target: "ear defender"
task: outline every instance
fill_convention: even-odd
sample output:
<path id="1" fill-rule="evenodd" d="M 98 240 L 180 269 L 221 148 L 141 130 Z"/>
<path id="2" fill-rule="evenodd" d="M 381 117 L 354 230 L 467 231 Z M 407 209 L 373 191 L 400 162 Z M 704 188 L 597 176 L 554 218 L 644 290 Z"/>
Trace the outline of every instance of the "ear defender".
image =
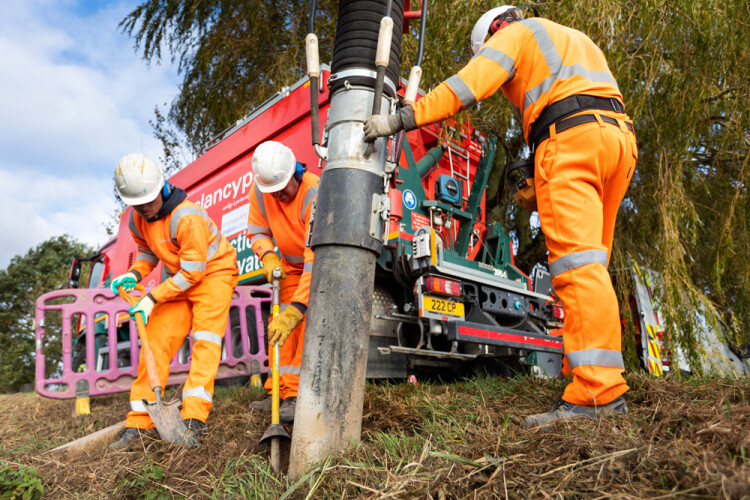
<path id="1" fill-rule="evenodd" d="M 162 189 L 162 197 L 166 199 L 171 193 L 171 186 L 166 180 Z"/>
<path id="2" fill-rule="evenodd" d="M 296 162 L 294 175 L 298 182 L 299 181 L 301 180 L 303 175 L 307 168 L 306 165 L 299 162 Z"/>
<path id="3" fill-rule="evenodd" d="M 503 23 L 506 19 L 505 17 L 499 17 L 494 20 L 490 26 L 489 33 L 491 35 L 492 35 L 498 31 Z"/>

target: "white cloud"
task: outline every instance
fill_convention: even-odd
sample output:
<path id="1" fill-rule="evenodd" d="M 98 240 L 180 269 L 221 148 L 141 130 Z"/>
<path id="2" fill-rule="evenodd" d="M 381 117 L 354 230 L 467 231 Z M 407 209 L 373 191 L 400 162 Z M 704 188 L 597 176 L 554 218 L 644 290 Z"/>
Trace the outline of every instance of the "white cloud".
<path id="1" fill-rule="evenodd" d="M 135 0 L 116 3 L 48 0 L 34 0 L 21 2 L 3 2 L 3 14 L 0 18 L 0 175 L 4 192 L 0 204 L 4 214 L 18 214 L 20 218 L 0 221 L 0 268 L 5 267 L 10 258 L 49 237 L 67 232 L 81 241 L 99 245 L 107 240 L 102 224 L 112 212 L 112 170 L 117 160 L 128 152 L 143 152 L 157 159 L 161 154 L 161 146 L 153 137 L 149 123 L 155 106 L 170 102 L 178 93 L 176 72 L 173 68 L 155 65 L 148 67 L 133 50 L 133 41 L 118 31 L 117 24 L 141 2 Z"/>
<path id="2" fill-rule="evenodd" d="M 84 176 L 67 179 L 29 169 L 18 169 L 14 172 L 0 171 L 0 185 L 4 191 L 0 201 L 0 213 L 5 214 L 0 219 L 0 261 L 6 265 L 14 255 L 25 253 L 28 249 L 51 237 L 68 233 L 78 240 L 97 248 L 107 240 L 104 226 L 117 206 L 112 196 L 111 181 Z"/>

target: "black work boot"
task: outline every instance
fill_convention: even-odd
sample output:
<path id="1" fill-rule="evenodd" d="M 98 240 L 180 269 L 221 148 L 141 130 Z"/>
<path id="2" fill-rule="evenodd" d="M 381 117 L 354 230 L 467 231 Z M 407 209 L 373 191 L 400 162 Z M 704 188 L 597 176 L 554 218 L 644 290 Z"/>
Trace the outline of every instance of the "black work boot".
<path id="1" fill-rule="evenodd" d="M 197 419 L 190 418 L 184 420 L 187 428 L 200 436 L 205 436 L 207 433 L 207 425 L 203 422 Z"/>
<path id="2" fill-rule="evenodd" d="M 109 446 L 110 449 L 115 450 L 125 448 L 128 444 L 141 437 L 146 435 L 146 431 L 141 429 L 135 428 L 126 428 L 119 433 L 119 440 Z"/>
<path id="3" fill-rule="evenodd" d="M 549 412 L 534 415 L 526 417 L 522 425 L 524 429 L 538 428 L 545 429 L 551 429 L 555 421 L 568 420 L 579 418 L 587 418 L 594 419 L 609 414 L 616 413 L 627 414 L 628 410 L 624 397 L 620 396 L 611 402 L 604 405 L 590 406 L 578 405 L 561 400 L 557 401 Z"/>
<path id="4" fill-rule="evenodd" d="M 272 407 L 272 399 L 270 394 L 263 399 L 258 401 L 254 401 L 250 404 L 248 408 L 252 410 L 258 411 L 264 413 L 271 413 Z"/>
<path id="5" fill-rule="evenodd" d="M 296 397 L 289 397 L 283 400 L 280 406 L 279 413 L 280 423 L 293 423 L 296 406 Z"/>
<path id="6" fill-rule="evenodd" d="M 207 433 L 207 427 L 205 423 L 197 419 L 190 418 L 184 420 L 186 427 L 184 438 L 180 446 L 187 448 L 195 448 L 199 446 L 201 440 Z"/>

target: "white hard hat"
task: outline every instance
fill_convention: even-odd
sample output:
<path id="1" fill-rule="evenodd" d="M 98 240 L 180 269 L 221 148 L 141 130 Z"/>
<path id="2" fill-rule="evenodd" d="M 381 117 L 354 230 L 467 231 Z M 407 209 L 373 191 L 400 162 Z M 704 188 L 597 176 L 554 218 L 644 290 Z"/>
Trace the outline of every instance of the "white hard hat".
<path id="1" fill-rule="evenodd" d="M 484 44 L 493 21 L 499 16 L 509 11 L 513 11 L 508 15 L 517 20 L 523 20 L 523 16 L 520 10 L 511 5 L 504 5 L 490 10 L 481 16 L 473 28 L 471 38 L 471 47 L 474 54 L 476 54 Z"/>
<path id="2" fill-rule="evenodd" d="M 132 153 L 121 158 L 117 163 L 114 174 L 115 188 L 122 201 L 128 205 L 139 205 L 151 202 L 156 198 L 164 186 L 165 180 L 162 169 L 151 158 L 139 153 Z"/>
<path id="3" fill-rule="evenodd" d="M 252 167 L 258 188 L 263 193 L 272 193 L 284 189 L 294 173 L 296 168 L 296 160 L 294 155 L 290 149 L 281 143 L 274 141 L 266 141 L 258 146 L 255 151 L 252 158 Z"/>

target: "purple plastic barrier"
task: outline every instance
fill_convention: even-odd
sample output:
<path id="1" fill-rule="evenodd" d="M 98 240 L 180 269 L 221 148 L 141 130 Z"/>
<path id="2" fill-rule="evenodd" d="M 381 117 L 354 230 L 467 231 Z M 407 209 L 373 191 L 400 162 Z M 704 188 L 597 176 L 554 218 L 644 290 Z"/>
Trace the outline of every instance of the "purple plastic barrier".
<path id="1" fill-rule="evenodd" d="M 36 332 L 36 392 L 43 396 L 56 399 L 75 398 L 75 385 L 78 380 L 88 380 L 90 396 L 129 391 L 136 377 L 139 354 L 139 342 L 136 326 L 127 316 L 128 305 L 124 300 L 107 289 L 67 289 L 44 294 L 36 300 L 35 328 Z M 244 376 L 267 371 L 267 356 L 264 339 L 263 313 L 260 304 L 271 302 L 271 290 L 265 287 L 251 286 L 237 286 L 234 292 L 217 379 Z M 45 333 L 45 311 L 62 311 L 62 374 L 55 378 L 45 378 L 45 357 L 42 351 Z M 168 385 L 180 384 L 186 380 L 190 365 L 191 340 L 187 340 L 171 363 Z M 76 372 L 73 368 L 74 340 L 81 335 L 85 336 L 85 369 Z M 117 324 L 119 319 L 119 324 L 128 323 L 130 336 L 128 341 L 117 342 Z M 93 328 L 95 335 L 86 334 L 96 322 L 104 322 L 106 332 Z M 80 317 L 78 328 L 70 323 L 77 313 Z M 102 342 L 106 335 L 106 345 L 96 349 L 97 337 Z M 248 316 L 254 317 L 254 325 L 248 325 Z M 256 352 L 251 353 L 251 337 L 253 341 Z"/>

